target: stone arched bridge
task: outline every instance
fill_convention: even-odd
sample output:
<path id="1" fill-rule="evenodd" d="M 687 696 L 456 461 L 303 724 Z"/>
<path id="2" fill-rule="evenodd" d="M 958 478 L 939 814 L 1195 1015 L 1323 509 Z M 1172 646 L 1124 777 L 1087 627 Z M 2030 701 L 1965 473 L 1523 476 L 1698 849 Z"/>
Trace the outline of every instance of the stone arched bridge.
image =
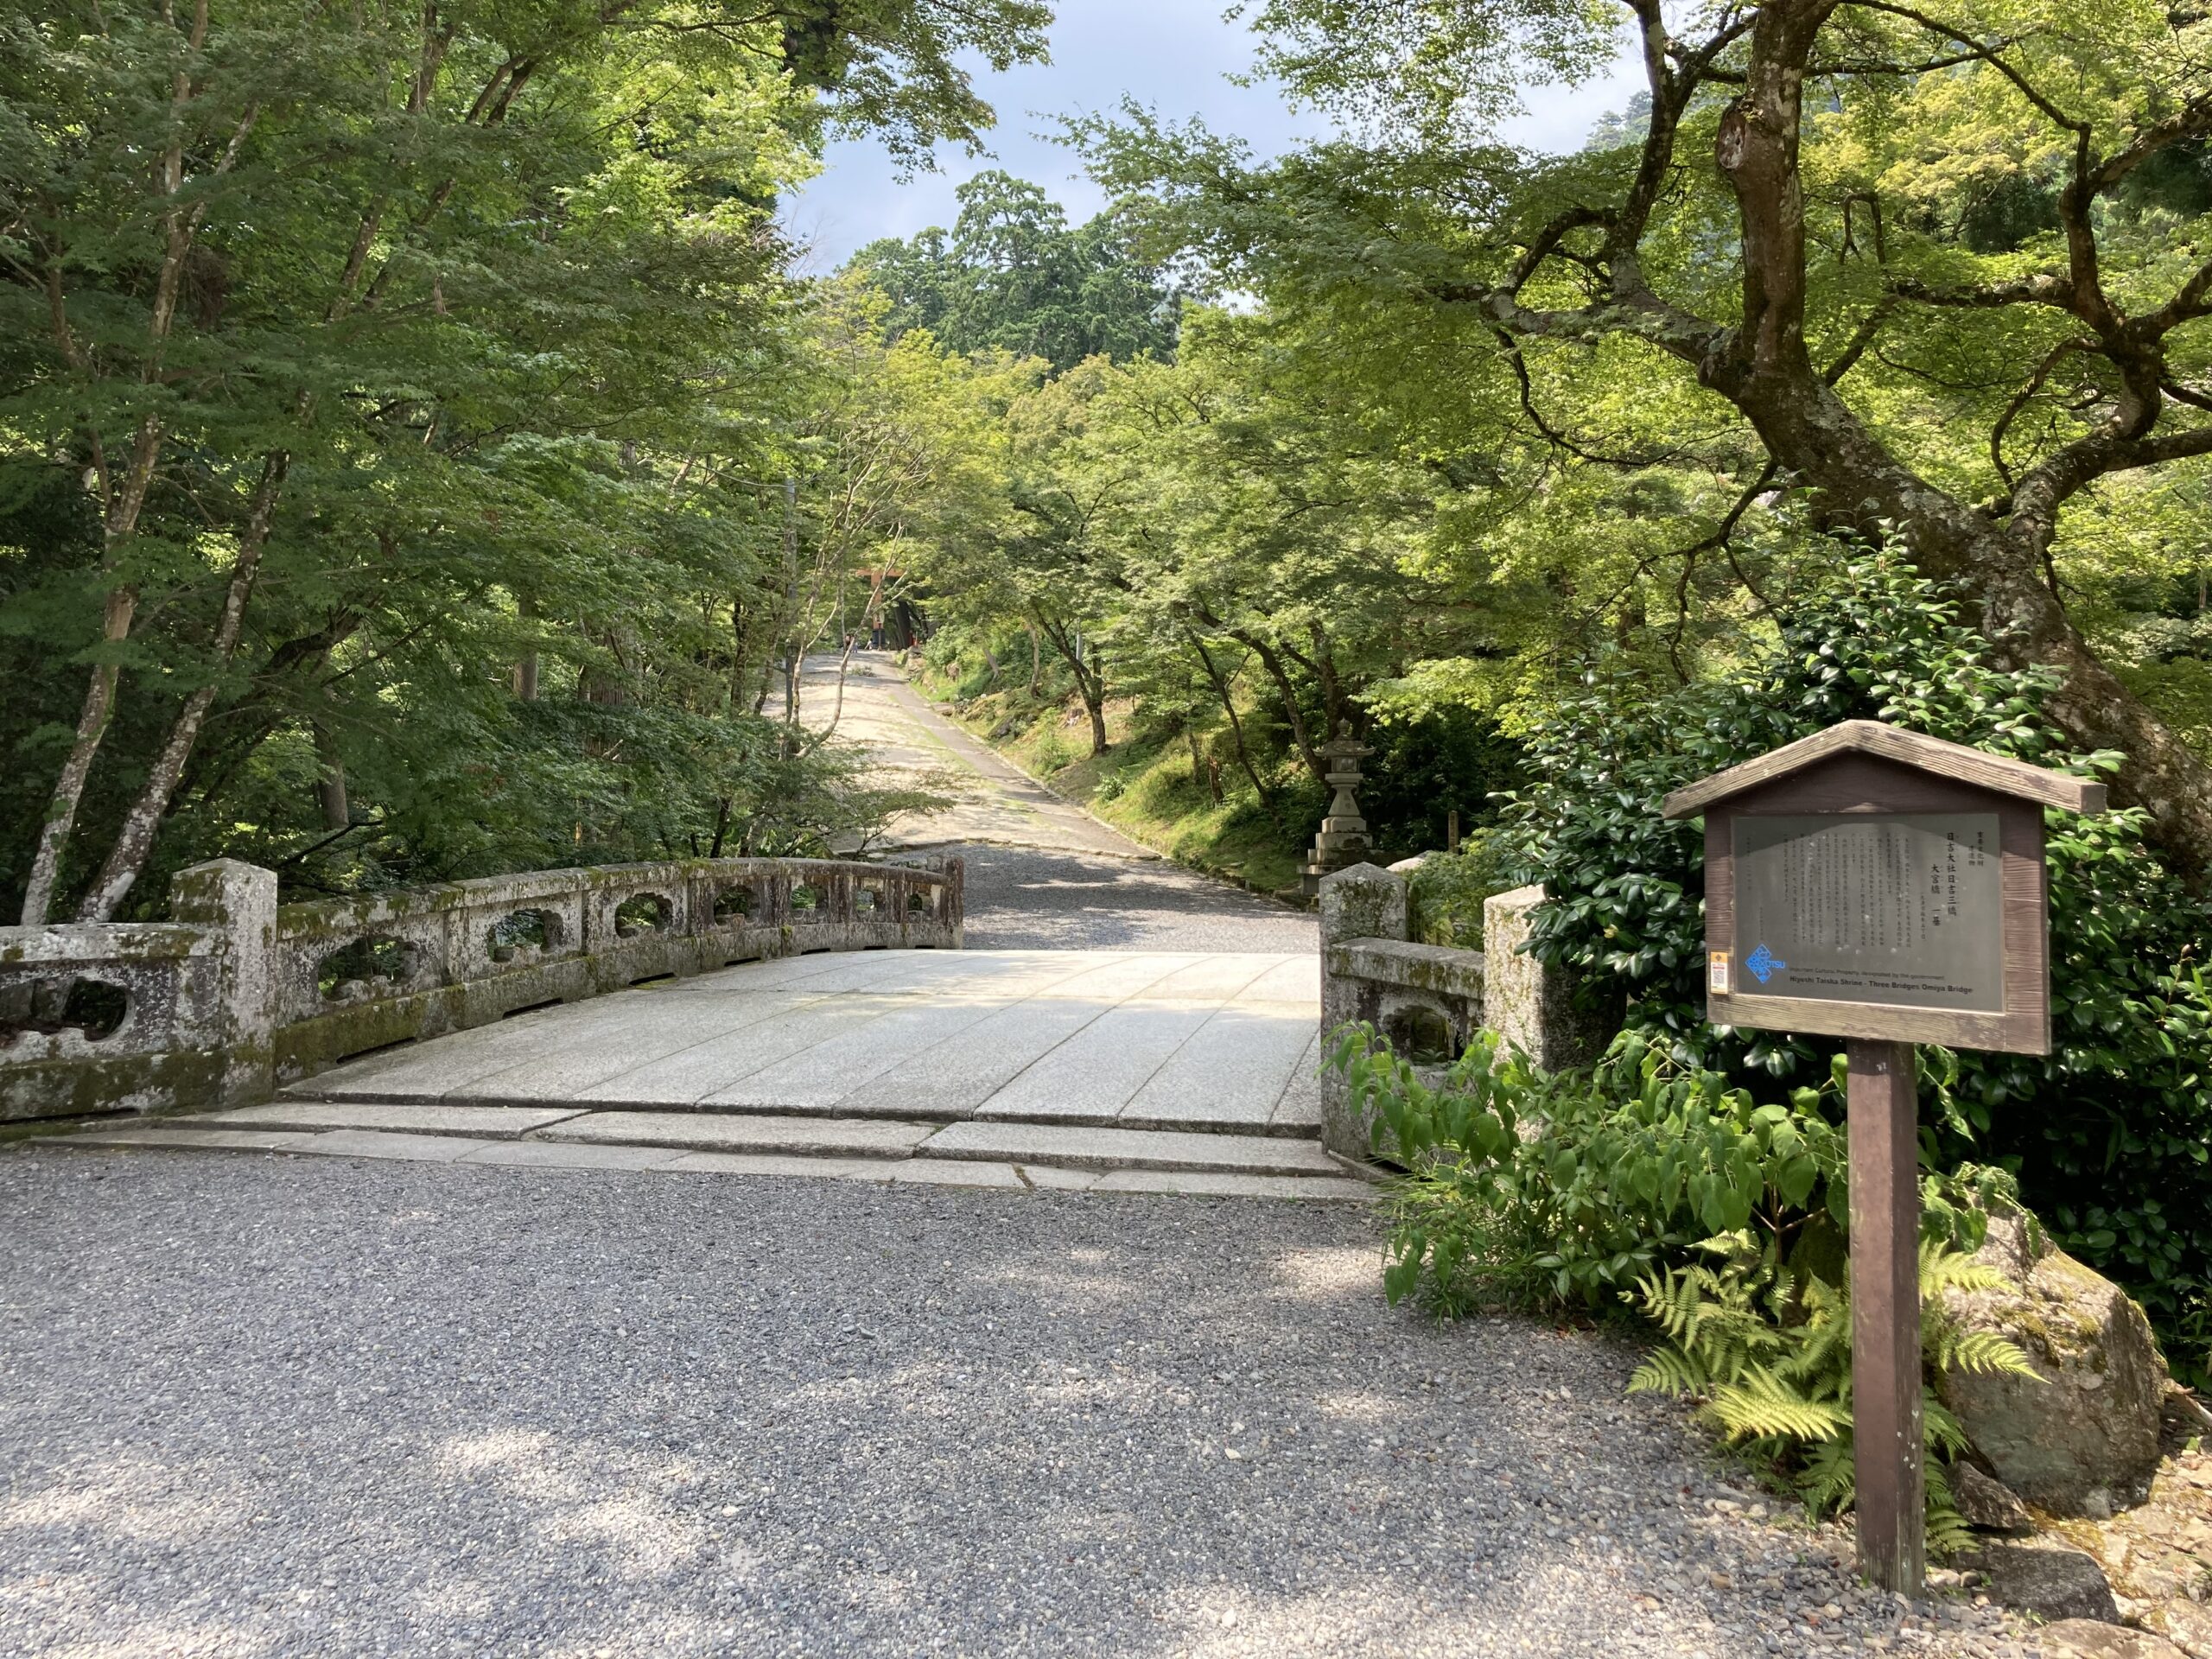
<path id="1" fill-rule="evenodd" d="M 1415 1049 L 1463 1045 L 1483 1014 L 1483 958 L 1407 943 L 1403 885 L 1378 871 L 1333 880 L 1325 949 L 1296 912 L 1178 872 L 1101 876 L 1145 854 L 1002 764 L 905 694 L 903 724 L 862 686 L 848 715 L 884 770 L 966 771 L 979 785 L 926 829 L 963 836 L 988 876 L 984 937 L 969 938 L 969 866 L 960 855 L 910 849 L 887 861 L 739 859 L 646 863 L 497 877 L 364 897 L 279 906 L 273 873 L 226 861 L 188 869 L 174 883 L 169 924 L 0 930 L 0 1122 L 67 1121 L 82 1143 L 321 1152 L 478 1162 L 819 1174 L 886 1180 L 1329 1198 L 1363 1197 L 1360 1135 L 1329 1112 L 1319 1070 L 1323 1027 L 1364 1017 Z M 1188 913 L 1167 928 L 1131 923 L 1179 891 Z"/>

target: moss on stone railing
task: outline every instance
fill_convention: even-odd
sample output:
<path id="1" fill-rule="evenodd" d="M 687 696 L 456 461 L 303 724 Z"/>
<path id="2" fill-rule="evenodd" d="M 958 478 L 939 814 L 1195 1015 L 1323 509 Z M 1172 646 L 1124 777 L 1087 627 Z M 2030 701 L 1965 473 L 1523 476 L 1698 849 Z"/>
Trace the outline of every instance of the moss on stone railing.
<path id="1" fill-rule="evenodd" d="M 247 1103 L 359 1052 L 491 1022 L 517 1012 L 761 958 L 825 950 L 960 947 L 963 924 L 963 863 L 956 857 L 906 863 L 791 859 L 685 861 L 533 873 L 278 907 L 274 873 L 226 860 L 182 871 L 171 888 L 174 924 L 0 929 L 0 1124 L 118 1111 L 150 1112 Z"/>
<path id="2" fill-rule="evenodd" d="M 1372 865 L 1361 863 L 1321 880 L 1322 1029 L 1325 1052 L 1338 1029 L 1357 1020 L 1372 1026 L 1433 1084 L 1483 1029 L 1491 1030 L 1547 1071 L 1586 1064 L 1597 1058 L 1619 1022 L 1616 1014 L 1581 1007 L 1569 977 L 1526 953 L 1535 914 L 1544 901 L 1543 889 L 1533 887 L 1492 895 L 1484 903 L 1484 952 L 1410 942 L 1408 884 L 1402 877 Z M 1350 1158 L 1371 1154 L 1371 1126 L 1354 1112 L 1342 1073 L 1331 1068 L 1322 1079 L 1322 1137 L 1325 1145 Z"/>

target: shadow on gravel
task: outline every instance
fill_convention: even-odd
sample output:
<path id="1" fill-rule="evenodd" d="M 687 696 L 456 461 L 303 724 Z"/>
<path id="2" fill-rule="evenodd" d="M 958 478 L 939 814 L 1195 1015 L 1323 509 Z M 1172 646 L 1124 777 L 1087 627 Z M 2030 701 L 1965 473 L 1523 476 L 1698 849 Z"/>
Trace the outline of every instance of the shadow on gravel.
<path id="1" fill-rule="evenodd" d="M 328 1659 L 544 1655 L 576 1659 L 785 1659 L 791 1656 L 1383 1659 L 1459 1656 L 1657 1659 L 1823 1653 L 1897 1624 L 1802 1534 L 1751 1522 L 1700 1470 L 1675 1408 L 1621 1393 L 1634 1354 L 1610 1339 L 1506 1318 L 1439 1324 L 1382 1302 L 1373 1217 L 1352 1205 L 883 1189 L 812 1181 L 479 1168 L 188 1154 L 116 1156 L 33 1149 L 0 1152 L 0 1653 L 82 1659 Z M 1850 1607 L 1814 1630 L 1789 1608 Z"/>

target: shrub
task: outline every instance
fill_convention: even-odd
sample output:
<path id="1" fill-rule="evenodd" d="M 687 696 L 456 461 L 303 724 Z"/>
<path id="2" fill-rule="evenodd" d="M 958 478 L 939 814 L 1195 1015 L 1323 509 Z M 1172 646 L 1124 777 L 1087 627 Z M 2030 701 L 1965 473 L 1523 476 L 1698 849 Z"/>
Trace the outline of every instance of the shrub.
<path id="1" fill-rule="evenodd" d="M 1510 890 L 1503 847 L 1485 830 L 1478 830 L 1463 839 L 1459 853 L 1430 853 L 1408 882 L 1411 938 L 1420 943 L 1476 950 L 1483 948 L 1484 902 L 1493 894 Z"/>
<path id="2" fill-rule="evenodd" d="M 1694 1396 L 1725 1440 L 1789 1483 L 1815 1515 L 1851 1501 L 1845 1137 L 1831 1118 L 1844 1082 L 1840 1065 L 1822 1084 L 1765 1103 L 1717 1072 L 1683 1065 L 1641 1032 L 1625 1032 L 1592 1074 L 1543 1075 L 1485 1033 L 1432 1089 L 1369 1027 L 1350 1027 L 1332 1058 L 1377 1138 L 1410 1167 L 1391 1198 L 1385 1291 L 1394 1302 L 1413 1294 L 1446 1317 L 1485 1302 L 1643 1312 L 1665 1337 L 1630 1386 Z M 2003 1171 L 1972 1167 L 1923 1181 L 1923 1305 L 1943 1287 L 1986 1287 L 1995 1277 L 1967 1258 L 1985 1234 L 1987 1205 L 2013 1196 Z M 2022 1370 L 2026 1362 L 2009 1344 L 1957 1333 L 1935 1306 L 1923 1319 L 1929 1367 Z M 1930 1397 L 1927 1409 L 1931 1539 L 1940 1545 L 1961 1535 L 1940 1465 L 1965 1449 L 1956 1425 Z"/>
<path id="3" fill-rule="evenodd" d="M 1625 991 L 1630 1023 L 1688 1063 L 1740 1081 L 1816 1079 L 1829 1069 L 1828 1049 L 1782 1033 L 1719 1031 L 1704 1023 L 1702 836 L 1696 824 L 1663 822 L 1658 803 L 1670 789 L 1848 718 L 1869 717 L 2039 763 L 2084 770 L 2111 766 L 2114 756 L 2071 754 L 2040 711 L 2055 677 L 1991 667 L 1987 641 L 1961 621 L 1955 600 L 1885 550 L 1843 560 L 1836 582 L 1778 619 L 1778 639 L 1731 679 L 1661 695 L 1601 667 L 1529 743 L 1534 785 L 1506 805 L 1513 876 L 1544 883 L 1553 899 L 1536 917 L 1531 949 L 1541 960 L 1587 976 L 1592 993 Z M 2050 1056 L 1929 1055 L 1923 1065 L 1923 1120 L 1938 1162 L 1972 1157 L 2003 1162 L 2063 1245 L 2142 1300 L 2183 1374 L 2202 1377 L 2212 1313 L 2212 1001 L 2202 969 L 2212 918 L 2143 843 L 2144 814 L 2120 810 L 2094 820 L 2050 814 L 2054 1053 Z"/>

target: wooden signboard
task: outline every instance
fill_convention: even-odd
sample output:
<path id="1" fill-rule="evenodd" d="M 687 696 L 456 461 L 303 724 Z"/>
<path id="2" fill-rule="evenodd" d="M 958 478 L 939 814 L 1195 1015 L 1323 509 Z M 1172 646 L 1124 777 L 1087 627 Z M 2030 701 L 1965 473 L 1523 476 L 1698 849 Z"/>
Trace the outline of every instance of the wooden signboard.
<path id="1" fill-rule="evenodd" d="M 1916 1043 L 2034 1054 L 2050 1052 L 2049 956 L 2043 809 L 2101 812 L 2104 785 L 1871 721 L 1846 722 L 1668 796 L 1667 817 L 1705 817 L 1707 1015 L 1715 1025 L 1847 1039 L 1857 1530 L 1860 1571 L 1878 1586 L 1918 1595 L 1924 1578 L 1920 1357 Z"/>

